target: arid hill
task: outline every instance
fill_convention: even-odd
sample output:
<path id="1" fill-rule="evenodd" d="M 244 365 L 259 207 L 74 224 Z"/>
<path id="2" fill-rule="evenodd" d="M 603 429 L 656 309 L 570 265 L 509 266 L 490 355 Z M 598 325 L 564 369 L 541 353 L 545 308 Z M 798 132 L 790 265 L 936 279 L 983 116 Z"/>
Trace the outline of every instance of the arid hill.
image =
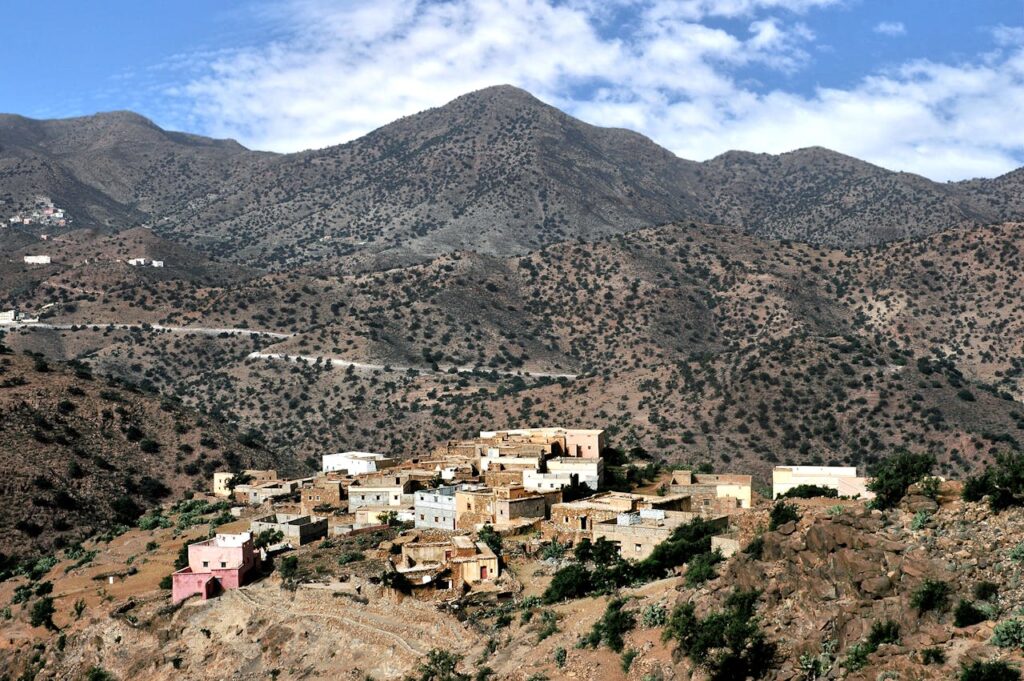
<path id="1" fill-rule="evenodd" d="M 144 509 L 167 498 L 177 498 L 188 488 L 208 488 L 211 472 L 226 468 L 275 465 L 276 459 L 256 441 L 241 445 L 236 431 L 181 405 L 177 400 L 140 391 L 128 384 L 107 381 L 93 375 L 86 365 L 65 366 L 42 358 L 10 354 L 0 332 L 0 347 L 8 352 L 0 354 L 0 464 L 4 468 L 3 489 L 4 503 L 0 509 L 0 569 L 6 570 L 20 557 L 32 557 L 62 548 L 119 524 L 132 524 Z"/>
<path id="2" fill-rule="evenodd" d="M 391 268 L 462 250 L 497 256 L 521 255 L 554 243 L 595 239 L 670 222 L 691 220 L 740 228 L 754 234 L 842 248 L 867 246 L 965 225 L 979 225 L 1023 218 L 1019 172 L 993 179 L 941 185 L 915 175 L 897 173 L 818 147 L 775 156 L 732 151 L 702 164 L 681 159 L 636 132 L 587 125 L 511 86 L 497 86 L 465 95 L 443 106 L 398 120 L 348 144 L 287 155 L 253 153 L 234 143 L 166 131 L 127 111 L 59 121 L 34 121 L 14 116 L 0 117 L 0 208 L 12 212 L 41 193 L 69 210 L 78 226 L 117 230 L 145 223 L 173 241 L 189 244 L 218 258 L 280 270 L 306 266 L 333 273 Z"/>
<path id="3" fill-rule="evenodd" d="M 971 469 L 997 451 L 1021 446 L 1024 418 L 1014 398 L 1020 397 L 1019 339 L 1024 335 L 1016 245 L 1024 236 L 1021 224 L 961 229 L 877 248 L 848 252 L 767 240 L 714 226 L 679 224 L 578 244 L 559 244 L 515 259 L 460 252 L 400 270 L 336 277 L 270 273 L 220 287 L 178 278 L 140 278 L 136 269 L 122 286 L 103 279 L 72 295 L 91 276 L 86 268 L 60 272 L 12 301 L 36 311 L 48 300 L 63 299 L 46 320 L 67 328 L 13 330 L 7 342 L 19 350 L 35 348 L 165 392 L 243 428 L 258 428 L 271 445 L 313 465 L 319 454 L 332 450 L 369 448 L 423 454 L 442 440 L 484 428 L 558 422 L 609 428 L 619 447 L 642 446 L 664 459 L 765 472 L 774 461 L 869 463 L 898 447 L 934 451 L 950 474 Z M 134 322 L 174 326 L 180 331 L 114 330 L 107 324 Z M 307 357 L 309 364 L 249 357 L 254 352 Z M 249 328 L 250 335 L 203 333 L 210 328 Z"/>

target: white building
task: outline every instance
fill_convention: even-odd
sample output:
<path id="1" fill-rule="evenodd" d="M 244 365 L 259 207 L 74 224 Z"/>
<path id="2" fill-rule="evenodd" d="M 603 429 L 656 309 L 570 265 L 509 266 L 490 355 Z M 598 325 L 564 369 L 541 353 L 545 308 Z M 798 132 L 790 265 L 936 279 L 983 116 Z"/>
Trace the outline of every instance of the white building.
<path id="1" fill-rule="evenodd" d="M 135 267 L 140 266 L 144 266 L 149 263 L 148 259 L 144 258 L 133 258 L 126 261 L 131 266 Z"/>
<path id="2" fill-rule="evenodd" d="M 800 485 L 812 485 L 834 489 L 842 497 L 859 497 L 865 499 L 873 499 L 875 494 L 867 490 L 868 477 L 858 477 L 856 467 L 798 466 L 778 466 L 773 469 L 773 498 L 777 497 Z"/>
<path id="3" fill-rule="evenodd" d="M 0 324 L 5 324 L 14 323 L 17 319 L 17 311 L 13 309 L 12 310 L 0 311 Z"/>
<path id="4" fill-rule="evenodd" d="M 372 473 L 395 465 L 395 460 L 379 453 L 363 452 L 357 452 L 353 451 L 323 455 L 322 460 L 322 473 L 329 473 L 334 472 L 354 475 Z"/>
<path id="5" fill-rule="evenodd" d="M 586 459 L 570 457 L 551 458 L 545 462 L 546 472 L 539 472 L 535 470 L 523 470 L 523 485 L 527 490 L 543 492 L 562 489 L 577 484 L 585 484 L 592 490 L 597 491 L 603 482 L 604 465 L 602 459 Z"/>
<path id="6" fill-rule="evenodd" d="M 164 266 L 164 261 L 160 260 L 154 260 L 151 262 L 151 266 L 155 268 L 163 268 Z"/>
<path id="7" fill-rule="evenodd" d="M 51 264 L 51 257 L 47 255 L 31 255 L 29 256 L 24 256 L 24 262 L 27 264 Z"/>

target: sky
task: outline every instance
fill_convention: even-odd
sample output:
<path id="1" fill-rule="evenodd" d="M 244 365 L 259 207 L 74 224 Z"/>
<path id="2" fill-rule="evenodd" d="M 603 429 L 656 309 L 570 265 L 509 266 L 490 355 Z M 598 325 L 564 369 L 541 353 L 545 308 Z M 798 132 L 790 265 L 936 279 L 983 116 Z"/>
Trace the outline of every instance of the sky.
<path id="1" fill-rule="evenodd" d="M 466 92 L 497 84 L 514 84 L 588 123 L 635 129 L 684 158 L 703 160 L 732 149 L 775 153 L 822 145 L 892 169 L 918 173 L 939 181 L 995 176 L 1024 165 L 1024 0 L 375 0 L 366 3 L 343 0 L 177 0 L 170 2 L 51 0 L 3 0 L 4 39 L 0 52 L 0 111 L 38 118 L 65 117 L 119 109 L 135 110 L 164 127 L 237 140 L 251 148 L 287 152 L 347 142 L 397 118 L 440 105 Z"/>

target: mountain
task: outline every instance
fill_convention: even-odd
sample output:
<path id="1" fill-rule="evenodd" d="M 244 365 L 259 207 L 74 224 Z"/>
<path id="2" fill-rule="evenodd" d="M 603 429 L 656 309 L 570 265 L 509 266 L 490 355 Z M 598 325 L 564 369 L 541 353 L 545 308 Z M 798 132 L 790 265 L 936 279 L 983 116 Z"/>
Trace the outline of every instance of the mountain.
<path id="1" fill-rule="evenodd" d="M 437 255 L 464 250 L 495 256 L 520 255 L 562 241 L 591 240 L 670 222 L 690 220 L 739 228 L 754 234 L 841 248 L 864 247 L 959 226 L 988 224 L 1024 218 L 1020 172 L 991 180 L 939 184 L 915 175 L 893 172 L 819 147 L 777 155 L 730 152 L 701 164 L 681 159 L 641 135 L 625 130 L 601 128 L 583 123 L 511 86 L 497 86 L 465 95 L 441 107 L 403 118 L 352 142 L 315 151 L 278 155 L 251 152 L 232 142 L 163 131 L 144 118 L 123 112 L 59 121 L 34 121 L 12 116 L 0 118 L 0 199 L 15 207 L 44 192 L 71 212 L 77 225 L 118 229 L 147 222 L 162 235 L 216 257 L 278 270 L 304 266 L 331 272 L 382 269 L 429 260 Z"/>
<path id="2" fill-rule="evenodd" d="M 0 115 L 0 208 L 13 214 L 29 208 L 37 194 L 51 198 L 57 207 L 67 210 L 76 225 L 120 231 L 207 196 L 208 188 L 238 163 L 257 163 L 267 155 L 247 150 L 235 142 L 163 130 L 149 120 L 134 113 L 121 111 L 59 120 L 34 120 L 14 115 Z"/>

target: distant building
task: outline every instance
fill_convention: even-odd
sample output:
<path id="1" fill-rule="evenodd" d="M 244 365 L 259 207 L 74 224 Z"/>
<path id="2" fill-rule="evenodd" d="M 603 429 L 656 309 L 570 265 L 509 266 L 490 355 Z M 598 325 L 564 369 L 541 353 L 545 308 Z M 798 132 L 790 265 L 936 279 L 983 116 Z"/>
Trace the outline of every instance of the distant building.
<path id="1" fill-rule="evenodd" d="M 422 490 L 415 493 L 414 519 L 415 527 L 454 531 L 456 527 L 456 502 L 455 495 L 458 490 L 469 491 L 484 489 L 481 485 L 464 484 L 460 485 L 443 486 L 436 489 Z"/>
<path id="2" fill-rule="evenodd" d="M 149 261 L 145 258 L 133 258 L 127 260 L 127 264 L 134 267 L 143 266 L 147 265 Z"/>
<path id="3" fill-rule="evenodd" d="M 322 460 L 322 473 L 335 472 L 356 475 L 376 472 L 395 465 L 396 460 L 379 453 L 350 451 L 339 453 L 323 455 Z"/>
<path id="4" fill-rule="evenodd" d="M 273 480 L 265 482 L 237 485 L 234 489 L 234 497 L 237 502 L 258 505 L 268 501 L 290 496 L 296 493 L 302 484 L 311 481 L 311 479 L 298 479 L 294 480 Z"/>
<path id="5" fill-rule="evenodd" d="M 456 491 L 456 529 L 465 530 L 475 530 L 487 523 L 499 528 L 522 527 L 547 518 L 552 505 L 561 501 L 561 491 L 543 492 L 531 492 L 520 486 L 489 488 Z"/>
<path id="6" fill-rule="evenodd" d="M 858 476 L 856 467 L 798 466 L 776 466 L 773 471 L 773 498 L 777 498 L 791 489 L 801 485 L 813 485 L 836 490 L 839 496 L 873 499 L 875 495 L 867 489 L 868 478 Z"/>
<path id="7" fill-rule="evenodd" d="M 327 518 L 305 515 L 276 513 L 251 520 L 250 531 L 254 536 L 266 531 L 280 531 L 284 537 L 283 541 L 294 547 L 303 545 L 327 536 L 328 526 Z"/>
<path id="8" fill-rule="evenodd" d="M 597 429 L 570 429 L 558 427 L 543 427 L 541 428 L 511 429 L 500 431 L 481 431 L 479 436 L 483 439 L 496 438 L 533 438 L 542 440 L 559 442 L 560 450 L 553 453 L 557 456 L 595 458 L 599 457 L 606 446 L 606 436 L 605 431 Z"/>
<path id="9" fill-rule="evenodd" d="M 234 476 L 234 473 L 221 471 L 213 473 L 212 489 L 212 493 L 217 496 L 226 498 L 231 496 L 232 491 L 228 484 Z"/>
<path id="10" fill-rule="evenodd" d="M 192 544 L 188 548 L 188 566 L 172 574 L 172 602 L 177 603 L 193 595 L 199 594 L 205 600 L 216 595 L 224 590 L 239 588 L 251 573 L 259 564 L 259 555 L 254 547 L 251 534 L 247 532 L 238 534 L 218 534 L 210 539 Z"/>
<path id="11" fill-rule="evenodd" d="M 25 264 L 38 264 L 42 265 L 51 264 L 51 257 L 48 255 L 28 255 L 23 258 Z"/>
<path id="12" fill-rule="evenodd" d="M 371 485 L 353 484 L 348 489 L 348 503 L 350 512 L 363 507 L 370 506 L 395 507 L 414 506 L 414 500 L 412 493 L 418 488 L 419 484 L 413 480 L 407 479 L 396 484 L 385 484 Z"/>
<path id="13" fill-rule="evenodd" d="M 658 496 L 633 494 L 621 492 L 606 492 L 576 501 L 556 504 L 551 509 L 551 523 L 546 525 L 544 529 L 546 535 L 575 543 L 585 538 L 594 539 L 593 531 L 597 524 L 615 519 L 621 514 L 638 512 L 646 509 L 681 511 L 689 505 L 690 499 L 685 495 Z"/>
<path id="14" fill-rule="evenodd" d="M 439 589 L 449 589 L 491 581 L 499 577 L 499 563 L 497 555 L 483 542 L 476 542 L 466 536 L 455 536 L 445 541 L 433 542 L 410 541 L 402 545 L 401 561 L 395 568 L 415 587 L 431 587 Z"/>
<path id="15" fill-rule="evenodd" d="M 718 515 L 740 509 L 750 509 L 752 497 L 752 475 L 704 474 L 686 471 L 674 471 L 669 488 L 670 493 L 689 495 L 691 502 L 689 510 L 707 515 Z"/>
<path id="16" fill-rule="evenodd" d="M 598 491 L 603 482 L 604 470 L 603 459 L 564 457 L 547 459 L 544 465 L 546 472 L 539 472 L 535 470 L 527 470 L 522 472 L 522 484 L 526 489 L 534 491 L 551 491 L 584 484 L 593 491 Z"/>
<path id="17" fill-rule="evenodd" d="M 277 480 L 277 471 L 272 469 L 246 469 L 239 475 L 242 477 L 247 477 L 248 481 L 239 487 L 245 486 L 254 487 L 264 483 Z M 229 486 L 230 481 L 235 477 L 235 473 L 228 471 L 218 471 L 213 474 L 212 487 L 212 491 L 213 495 L 227 498 L 232 496 L 232 490 Z"/>
<path id="18" fill-rule="evenodd" d="M 155 268 L 163 268 L 165 264 L 164 261 L 160 260 L 154 260 L 151 262 L 151 266 Z"/>
<path id="19" fill-rule="evenodd" d="M 6 324 L 13 323 L 17 321 L 17 310 L 11 309 L 13 310 L 0 311 L 0 324 Z"/>
<path id="20" fill-rule="evenodd" d="M 316 477 L 310 485 L 303 487 L 300 491 L 301 497 L 300 501 L 303 513 L 311 513 L 328 508 L 337 509 L 342 507 L 347 496 L 347 489 L 351 481 L 347 479 L 324 477 Z"/>
<path id="21" fill-rule="evenodd" d="M 617 544 L 621 557 L 633 560 L 642 560 L 650 556 L 656 546 L 668 539 L 677 527 L 687 524 L 699 516 L 695 513 L 654 509 L 641 509 L 637 511 L 618 514 L 615 518 L 597 521 L 593 527 L 593 540 L 603 539 Z M 728 519 L 723 516 L 710 521 L 720 530 L 725 531 L 728 527 Z"/>

